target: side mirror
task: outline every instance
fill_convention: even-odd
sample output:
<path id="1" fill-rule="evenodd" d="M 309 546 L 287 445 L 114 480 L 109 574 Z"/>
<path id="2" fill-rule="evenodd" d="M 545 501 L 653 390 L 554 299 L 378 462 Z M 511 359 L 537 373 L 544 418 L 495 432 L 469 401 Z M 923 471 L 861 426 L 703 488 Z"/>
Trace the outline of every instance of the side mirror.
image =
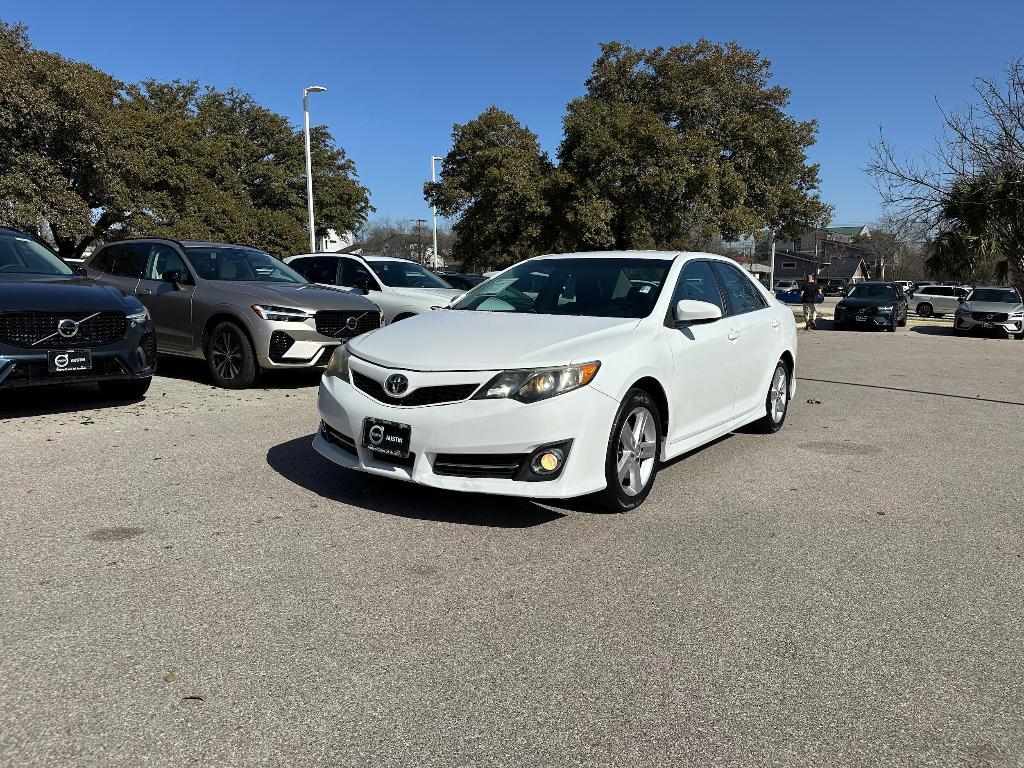
<path id="1" fill-rule="evenodd" d="M 716 305 L 708 302 L 693 300 L 680 300 L 675 306 L 675 318 L 677 323 L 694 324 L 712 322 L 722 318 L 722 310 Z"/>

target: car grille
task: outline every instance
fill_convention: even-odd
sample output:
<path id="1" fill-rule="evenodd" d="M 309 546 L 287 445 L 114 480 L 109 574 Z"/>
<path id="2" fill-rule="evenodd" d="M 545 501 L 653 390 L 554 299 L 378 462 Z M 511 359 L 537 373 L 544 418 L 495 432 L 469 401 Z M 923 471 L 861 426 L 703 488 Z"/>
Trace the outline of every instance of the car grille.
<path id="1" fill-rule="evenodd" d="M 275 362 L 281 361 L 289 348 L 293 345 L 294 339 L 286 333 L 282 331 L 274 331 L 271 336 L 269 350 L 268 354 L 270 359 Z"/>
<path id="2" fill-rule="evenodd" d="M 334 338 L 350 338 L 380 327 L 381 317 L 380 313 L 375 311 L 355 312 L 321 311 L 316 313 L 315 318 L 316 329 L 320 334 Z"/>
<path id="3" fill-rule="evenodd" d="M 877 307 L 863 307 L 857 309 L 855 313 L 859 316 L 873 316 L 877 314 Z"/>
<path id="4" fill-rule="evenodd" d="M 155 368 L 157 361 L 157 343 L 154 333 L 147 333 L 143 338 L 140 346 L 144 355 L 147 366 L 151 368 Z"/>
<path id="5" fill-rule="evenodd" d="M 336 430 L 322 420 L 321 425 L 321 433 L 325 440 L 347 452 L 354 456 L 357 455 L 355 443 L 353 439 Z"/>
<path id="6" fill-rule="evenodd" d="M 478 389 L 478 384 L 432 386 L 419 388 L 412 391 L 405 397 L 399 398 L 388 395 L 381 384 L 372 378 L 353 370 L 352 375 L 352 382 L 354 386 L 375 400 L 390 405 L 411 407 L 433 405 L 455 402 L 467 399 Z"/>
<path id="7" fill-rule="evenodd" d="M 124 339 L 127 332 L 127 321 L 124 313 L 115 311 L 104 312 L 76 311 L 60 312 L 42 311 L 0 312 L 0 342 L 19 347 L 29 347 L 38 349 L 92 347 L 108 345 Z M 66 319 L 81 321 L 75 336 L 64 337 L 57 333 L 57 324 Z M 45 341 L 39 341 L 49 336 Z"/>
<path id="8" fill-rule="evenodd" d="M 1008 313 L 973 312 L 972 316 L 975 321 L 990 322 L 1000 323 L 1008 321 Z"/>
<path id="9" fill-rule="evenodd" d="M 433 465 L 433 472 L 438 475 L 474 478 L 514 479 L 527 457 L 527 454 L 438 454 Z"/>

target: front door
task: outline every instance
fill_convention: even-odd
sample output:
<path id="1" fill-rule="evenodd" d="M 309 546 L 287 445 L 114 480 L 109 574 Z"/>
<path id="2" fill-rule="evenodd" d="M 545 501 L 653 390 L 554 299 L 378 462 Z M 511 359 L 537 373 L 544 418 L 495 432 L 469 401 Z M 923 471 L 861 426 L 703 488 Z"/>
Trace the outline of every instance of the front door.
<path id="1" fill-rule="evenodd" d="M 673 388 L 670 394 L 673 416 L 669 443 L 678 442 L 725 423 L 733 417 L 735 393 L 740 370 L 739 334 L 731 318 L 725 317 L 713 322 L 679 325 L 675 323 L 675 307 L 679 300 L 697 300 L 715 304 L 726 314 L 726 306 L 709 262 L 696 260 L 685 264 L 676 285 L 669 311 L 667 333 L 673 361 Z"/>
<path id="2" fill-rule="evenodd" d="M 155 323 L 158 348 L 162 351 L 187 351 L 192 349 L 195 340 L 192 324 L 192 309 L 195 290 L 195 283 L 190 271 L 183 258 L 172 245 L 156 242 L 152 247 L 143 276 L 138 285 L 137 296 L 148 309 Z M 162 275 L 173 271 L 180 272 L 182 280 L 178 286 L 163 279 Z"/>

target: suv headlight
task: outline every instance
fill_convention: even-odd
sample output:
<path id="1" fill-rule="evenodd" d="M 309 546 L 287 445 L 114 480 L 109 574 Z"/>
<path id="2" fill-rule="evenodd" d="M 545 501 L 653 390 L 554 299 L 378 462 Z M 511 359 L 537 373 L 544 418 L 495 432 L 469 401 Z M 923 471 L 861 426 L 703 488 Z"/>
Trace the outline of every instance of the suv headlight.
<path id="1" fill-rule="evenodd" d="M 877 313 L 891 313 L 895 307 L 892 305 L 887 306 L 881 306 L 877 307 Z"/>
<path id="2" fill-rule="evenodd" d="M 149 321 L 150 315 L 146 307 L 142 306 L 138 310 L 125 314 L 131 328 L 140 325 L 142 325 Z"/>
<path id="3" fill-rule="evenodd" d="M 592 381 L 600 367 L 599 360 L 588 363 L 558 368 L 515 370 L 504 371 L 496 376 L 480 389 L 472 399 L 476 400 L 489 399 L 512 399 L 527 403 L 539 401 L 581 388 Z"/>
<path id="4" fill-rule="evenodd" d="M 347 381 L 349 377 L 349 361 L 351 354 L 346 345 L 342 344 L 336 349 L 331 358 L 325 371 L 324 375 L 330 377 L 339 378 Z"/>
<path id="5" fill-rule="evenodd" d="M 256 315 L 265 320 L 281 322 L 302 322 L 313 317 L 314 315 L 304 310 L 270 305 L 263 305 L 255 304 L 250 306 Z"/>

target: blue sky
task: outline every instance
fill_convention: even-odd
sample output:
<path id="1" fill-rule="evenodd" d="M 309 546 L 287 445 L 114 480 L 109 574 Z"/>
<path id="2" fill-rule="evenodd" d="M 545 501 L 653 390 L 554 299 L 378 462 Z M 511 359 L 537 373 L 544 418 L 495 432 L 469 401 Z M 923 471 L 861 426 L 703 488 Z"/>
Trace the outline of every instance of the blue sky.
<path id="1" fill-rule="evenodd" d="M 776 82 L 792 90 L 791 115 L 820 120 L 820 134 L 810 158 L 822 165 L 822 196 L 835 207 L 834 225 L 870 222 L 879 215 L 879 200 L 863 171 L 880 126 L 901 151 L 917 155 L 931 144 L 939 128 L 935 99 L 950 107 L 968 100 L 973 76 L 999 74 L 1011 57 L 1024 55 L 1024 1 L 962 3 L 910 0 L 847 2 L 687 2 L 514 0 L 510 2 L 355 3 L 182 0 L 166 3 L 63 0 L 2 0 L 0 19 L 28 23 L 33 44 L 95 65 L 124 80 L 181 78 L 250 91 L 265 105 L 301 123 L 301 88 L 319 82 L 331 90 L 312 99 L 313 122 L 325 123 L 355 161 L 380 216 L 410 219 L 430 214 L 420 192 L 432 155 L 447 152 L 453 123 L 467 121 L 493 103 L 511 112 L 538 134 L 545 149 L 553 153 L 559 141 L 565 102 L 579 94 L 601 42 L 616 39 L 641 47 L 676 44 L 705 36 L 718 41 L 734 40 L 772 60 Z"/>

